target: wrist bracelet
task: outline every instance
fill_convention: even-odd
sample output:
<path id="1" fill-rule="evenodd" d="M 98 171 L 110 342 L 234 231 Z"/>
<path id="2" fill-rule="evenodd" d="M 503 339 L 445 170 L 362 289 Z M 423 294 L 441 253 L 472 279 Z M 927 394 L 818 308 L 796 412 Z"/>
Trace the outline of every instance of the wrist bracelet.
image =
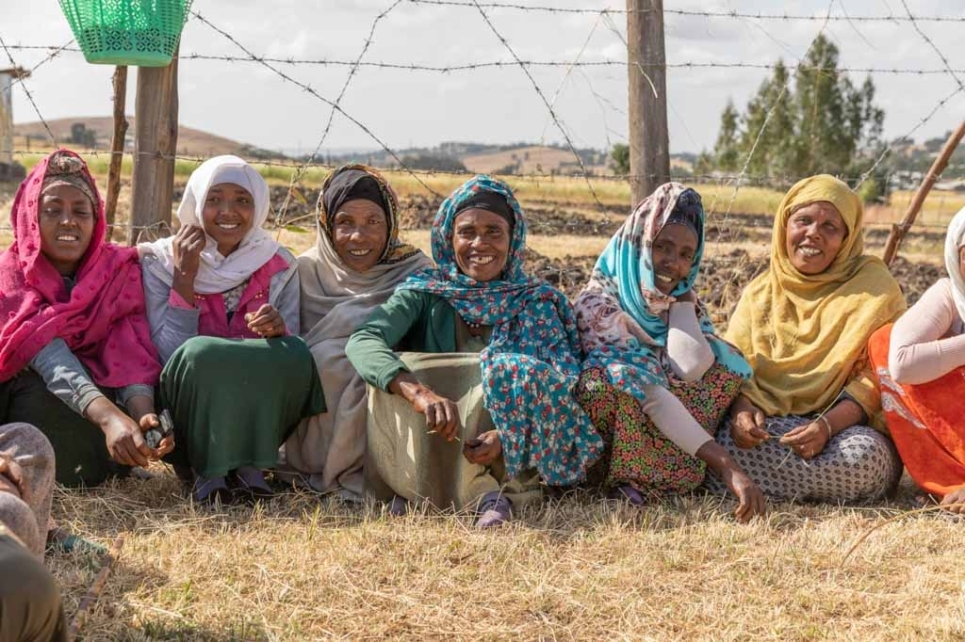
<path id="1" fill-rule="evenodd" d="M 832 428 L 826 416 L 822 415 L 817 419 L 823 422 L 828 432 L 828 440 L 830 441 L 832 438 Z"/>

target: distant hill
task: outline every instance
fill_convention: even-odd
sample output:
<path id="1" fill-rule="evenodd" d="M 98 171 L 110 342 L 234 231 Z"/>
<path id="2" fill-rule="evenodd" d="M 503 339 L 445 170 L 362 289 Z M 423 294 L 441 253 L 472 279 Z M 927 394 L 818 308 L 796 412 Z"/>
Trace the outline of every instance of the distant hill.
<path id="1" fill-rule="evenodd" d="M 570 174 L 580 173 L 580 165 L 570 149 L 564 148 L 532 145 L 531 146 L 466 156 L 460 159 L 470 171 L 479 173 L 522 174 L 553 173 Z M 587 163 L 587 170 L 601 169 Z"/>
<path id="2" fill-rule="evenodd" d="M 179 129 L 177 151 L 178 155 L 197 157 L 208 157 L 216 155 L 233 154 L 248 158 L 285 158 L 280 154 L 259 149 L 250 145 L 181 125 Z M 90 133 L 96 148 L 101 149 L 109 148 L 113 129 L 113 119 L 109 117 L 74 117 L 47 121 L 53 134 L 59 143 L 69 144 L 72 139 L 72 128 L 78 123 L 83 124 L 85 131 Z M 41 122 L 32 122 L 14 125 L 14 137 L 30 137 L 30 139 L 48 141 L 48 136 Z M 133 149 L 134 117 L 128 116 L 129 127 L 127 137 L 127 148 Z"/>

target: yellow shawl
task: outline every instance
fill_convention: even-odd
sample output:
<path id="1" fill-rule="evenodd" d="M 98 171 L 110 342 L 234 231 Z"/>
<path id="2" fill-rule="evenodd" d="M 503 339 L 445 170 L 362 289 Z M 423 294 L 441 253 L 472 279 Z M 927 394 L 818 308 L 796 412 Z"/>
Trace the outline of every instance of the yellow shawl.
<path id="1" fill-rule="evenodd" d="M 901 290 L 881 259 L 863 254 L 863 209 L 859 199 L 842 181 L 825 174 L 798 181 L 785 196 L 775 216 L 770 267 L 751 282 L 744 291 L 724 337 L 743 351 L 754 371 L 754 377 L 744 385 L 742 392 L 768 415 L 805 414 L 827 410 L 844 391 L 859 403 L 877 426 L 881 400 L 867 360 L 867 340 L 876 329 L 898 318 L 906 306 Z M 849 232 L 832 264 L 822 274 L 802 275 L 791 263 L 786 248 L 786 226 L 792 208 L 819 201 L 828 201 L 838 209 Z"/>

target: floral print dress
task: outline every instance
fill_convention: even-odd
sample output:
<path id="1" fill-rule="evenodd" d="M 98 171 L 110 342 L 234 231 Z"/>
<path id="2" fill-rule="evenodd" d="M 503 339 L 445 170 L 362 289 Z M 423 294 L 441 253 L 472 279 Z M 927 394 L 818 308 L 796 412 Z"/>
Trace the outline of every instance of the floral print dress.
<path id="1" fill-rule="evenodd" d="M 576 395 L 606 443 L 604 456 L 591 472 L 591 481 L 608 486 L 628 485 L 645 492 L 671 493 L 691 491 L 704 480 L 705 464 L 682 450 L 659 431 L 644 409 L 646 385 L 658 385 L 670 390 L 711 437 L 752 370 L 738 350 L 714 335 L 714 328 L 706 311 L 694 295 L 700 328 L 715 357 L 714 363 L 697 382 L 686 383 L 674 377 L 666 350 L 668 330 L 667 311 L 677 298 L 692 290 L 698 274 L 704 246 L 703 232 L 704 212 L 699 193 L 676 183 L 666 183 L 638 205 L 610 241 L 595 266 L 591 279 L 575 303 L 579 333 L 586 357 Z M 668 296 L 656 288 L 651 246 L 669 218 L 675 213 L 695 223 L 699 243 L 689 272 Z"/>
<path id="2" fill-rule="evenodd" d="M 587 470 L 600 456 L 604 443 L 573 395 L 580 373 L 580 342 L 573 311 L 563 293 L 549 285 L 526 276 L 522 270 L 527 226 L 520 206 L 507 184 L 482 174 L 468 181 L 442 203 L 431 232 L 432 253 L 437 267 L 414 274 L 398 288 L 425 291 L 444 297 L 467 324 L 493 326 L 492 339 L 480 355 L 485 405 L 501 438 L 507 476 L 514 477 L 521 472 L 535 467 L 546 485 L 567 486 L 585 480 Z M 515 214 L 509 257 L 502 279 L 481 283 L 459 272 L 452 243 L 454 220 L 460 205 L 480 191 L 489 191 L 503 196 Z"/>

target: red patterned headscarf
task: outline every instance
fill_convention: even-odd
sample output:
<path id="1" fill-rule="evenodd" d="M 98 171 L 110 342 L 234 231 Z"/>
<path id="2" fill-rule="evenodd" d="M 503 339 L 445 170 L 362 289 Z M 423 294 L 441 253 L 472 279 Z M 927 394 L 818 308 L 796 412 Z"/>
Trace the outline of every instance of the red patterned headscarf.
<path id="1" fill-rule="evenodd" d="M 133 384 L 155 385 L 158 381 L 160 366 L 147 323 L 138 254 L 135 248 L 123 248 L 105 241 L 106 224 L 103 204 L 92 177 L 83 161 L 79 174 L 90 187 L 95 199 L 95 223 L 92 237 L 76 274 L 76 282 L 69 296 L 63 278 L 42 253 L 39 214 L 45 180 L 52 162 L 51 173 L 57 171 L 57 158 L 67 156 L 81 160 L 78 155 L 68 150 L 58 150 L 41 161 L 19 187 L 11 212 L 15 242 L 0 255 L 0 382 L 7 381 L 28 365 L 31 359 L 55 338 L 62 338 L 87 369 L 96 384 L 108 387 L 121 387 Z"/>

